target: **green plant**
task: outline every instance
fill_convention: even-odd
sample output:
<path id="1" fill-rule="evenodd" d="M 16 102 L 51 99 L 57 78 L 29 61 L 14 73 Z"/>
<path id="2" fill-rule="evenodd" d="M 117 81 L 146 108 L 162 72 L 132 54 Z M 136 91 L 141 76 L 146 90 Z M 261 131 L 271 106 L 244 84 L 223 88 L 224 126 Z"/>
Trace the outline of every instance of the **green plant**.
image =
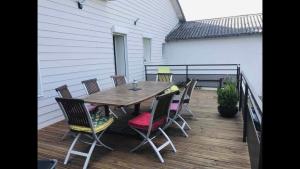
<path id="1" fill-rule="evenodd" d="M 224 108 L 233 109 L 236 107 L 238 100 L 238 94 L 236 89 L 236 85 L 231 83 L 226 83 L 223 88 L 218 88 L 217 92 L 218 98 L 218 102 L 219 106 Z"/>

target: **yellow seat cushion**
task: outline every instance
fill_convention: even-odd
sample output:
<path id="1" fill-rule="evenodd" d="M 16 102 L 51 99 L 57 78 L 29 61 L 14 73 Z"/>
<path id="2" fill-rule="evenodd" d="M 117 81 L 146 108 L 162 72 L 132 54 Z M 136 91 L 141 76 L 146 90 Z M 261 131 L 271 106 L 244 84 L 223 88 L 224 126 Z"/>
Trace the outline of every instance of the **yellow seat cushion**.
<path id="1" fill-rule="evenodd" d="M 104 130 L 112 124 L 114 120 L 113 117 L 110 117 L 106 122 L 106 120 L 99 123 L 99 121 L 94 127 L 94 129 L 96 133 L 97 133 Z M 92 129 L 88 127 L 79 126 L 75 125 L 69 125 L 70 129 L 73 130 L 77 131 L 84 132 L 92 133 Z"/>
<path id="2" fill-rule="evenodd" d="M 172 86 L 164 91 L 164 93 L 167 93 L 179 91 L 179 90 L 178 86 L 174 85 L 172 85 Z"/>

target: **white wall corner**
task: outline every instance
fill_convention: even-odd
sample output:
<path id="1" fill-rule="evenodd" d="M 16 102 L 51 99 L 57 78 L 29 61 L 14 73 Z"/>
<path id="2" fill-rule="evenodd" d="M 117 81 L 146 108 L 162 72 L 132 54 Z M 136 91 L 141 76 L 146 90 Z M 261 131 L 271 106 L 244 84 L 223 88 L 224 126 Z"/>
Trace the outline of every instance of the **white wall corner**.
<path id="1" fill-rule="evenodd" d="M 127 28 L 119 26 L 113 25 L 111 29 L 112 34 L 113 33 L 128 34 L 129 30 Z"/>

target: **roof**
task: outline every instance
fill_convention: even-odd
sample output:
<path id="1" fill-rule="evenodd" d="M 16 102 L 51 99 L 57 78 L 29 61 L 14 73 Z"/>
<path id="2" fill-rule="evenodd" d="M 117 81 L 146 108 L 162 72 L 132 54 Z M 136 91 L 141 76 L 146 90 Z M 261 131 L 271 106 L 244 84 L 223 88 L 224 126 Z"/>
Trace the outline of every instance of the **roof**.
<path id="1" fill-rule="evenodd" d="M 173 7 L 178 18 L 180 22 L 185 22 L 186 20 L 182 9 L 180 4 L 178 0 L 170 0 Z"/>
<path id="2" fill-rule="evenodd" d="M 183 22 L 166 36 L 166 41 L 193 39 L 212 38 L 232 36 L 247 35 L 262 34 L 262 13 L 257 14 L 253 14 L 234 16 L 218 18 L 209 19 Z"/>

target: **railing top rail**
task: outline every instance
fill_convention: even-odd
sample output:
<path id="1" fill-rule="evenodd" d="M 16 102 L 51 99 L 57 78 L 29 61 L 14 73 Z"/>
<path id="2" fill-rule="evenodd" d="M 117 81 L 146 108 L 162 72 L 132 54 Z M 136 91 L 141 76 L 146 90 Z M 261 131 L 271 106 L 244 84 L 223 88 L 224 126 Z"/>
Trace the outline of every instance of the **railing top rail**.
<path id="1" fill-rule="evenodd" d="M 259 96 L 252 86 L 250 82 L 249 84 L 249 81 L 245 75 L 244 72 L 241 71 L 242 76 L 243 79 L 240 79 L 242 80 L 244 79 L 246 82 L 248 86 L 249 90 L 251 94 L 251 96 L 255 99 L 253 99 L 255 103 L 258 107 L 261 113 L 262 111 L 262 102 L 260 98 L 259 97 Z"/>
<path id="2" fill-rule="evenodd" d="M 147 64 L 144 66 L 240 66 L 240 64 L 158 64 L 160 65 L 154 64 Z"/>

